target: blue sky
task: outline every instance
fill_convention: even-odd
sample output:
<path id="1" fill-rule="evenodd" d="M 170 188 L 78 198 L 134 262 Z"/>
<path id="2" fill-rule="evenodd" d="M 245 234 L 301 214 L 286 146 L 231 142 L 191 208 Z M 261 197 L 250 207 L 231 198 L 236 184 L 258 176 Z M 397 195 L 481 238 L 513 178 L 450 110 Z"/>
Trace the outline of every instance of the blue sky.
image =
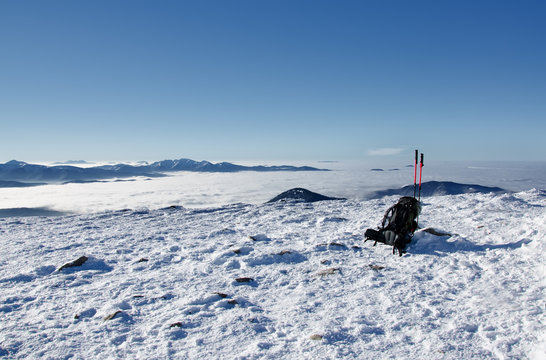
<path id="1" fill-rule="evenodd" d="M 201 160 L 335 160 L 401 156 L 412 158 L 414 147 L 423 150 L 431 160 L 546 160 L 546 1 L 364 1 L 242 1 L 118 1 L 19 1 L 1 0 L 0 5 L 0 160 L 47 161 L 75 159 L 96 160 L 154 160 L 185 157 Z"/>

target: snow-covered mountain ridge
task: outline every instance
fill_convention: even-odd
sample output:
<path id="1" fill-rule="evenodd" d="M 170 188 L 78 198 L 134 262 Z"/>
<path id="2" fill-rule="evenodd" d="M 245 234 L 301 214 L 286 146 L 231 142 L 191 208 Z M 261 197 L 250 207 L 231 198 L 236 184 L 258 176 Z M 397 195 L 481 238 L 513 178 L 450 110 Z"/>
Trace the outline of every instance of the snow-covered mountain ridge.
<path id="1" fill-rule="evenodd" d="M 543 359 L 545 354 L 545 281 L 546 197 L 544 191 L 532 190 L 509 194 L 467 194 L 425 198 L 420 219 L 421 228 L 431 227 L 453 235 L 437 236 L 419 230 L 404 257 L 393 256 L 390 247 L 364 243 L 364 229 L 378 225 L 384 212 L 397 197 L 368 200 L 343 200 L 308 203 L 287 202 L 252 205 L 239 204 L 203 209 L 167 208 L 156 210 L 103 212 L 93 214 L 52 217 L 0 219 L 0 245 L 4 259 L 0 264 L 0 358 L 148 358 L 309 359 L 373 358 L 394 359 L 494 359 L 519 358 Z M 84 256 L 89 258 L 82 266 L 57 270 L 63 265 Z"/>
<path id="2" fill-rule="evenodd" d="M 244 166 L 226 162 L 214 163 L 207 161 L 196 161 L 188 159 L 158 161 L 148 165 L 132 165 L 126 164 L 106 165 L 90 167 L 79 167 L 71 165 L 59 165 L 51 166 L 32 164 L 13 160 L 0 165 L 0 180 L 9 181 L 19 181 L 23 182 L 36 181 L 61 182 L 69 182 L 81 180 L 87 181 L 138 176 L 156 177 L 161 176 L 166 172 L 181 171 L 204 172 L 230 172 L 251 171 L 264 172 L 287 171 L 325 171 L 325 169 L 320 169 L 308 166 L 297 166 L 283 165 L 265 166 L 261 165 L 255 166 Z"/>

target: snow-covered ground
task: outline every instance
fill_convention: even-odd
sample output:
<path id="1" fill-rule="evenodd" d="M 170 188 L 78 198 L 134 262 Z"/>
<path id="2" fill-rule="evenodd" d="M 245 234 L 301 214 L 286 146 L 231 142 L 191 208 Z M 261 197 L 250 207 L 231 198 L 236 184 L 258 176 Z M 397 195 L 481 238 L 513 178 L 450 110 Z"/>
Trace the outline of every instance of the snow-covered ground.
<path id="1" fill-rule="evenodd" d="M 419 225 L 453 235 L 438 236 L 419 230 L 405 257 L 393 256 L 391 247 L 363 241 L 365 228 L 377 226 L 386 208 L 396 201 L 395 196 L 374 200 L 354 199 L 313 203 L 238 204 L 198 209 L 174 208 L 98 212 L 67 216 L 0 219 L 0 358 L 87 359 L 259 359 L 542 359 L 546 358 L 545 280 L 546 222 L 546 193 L 538 189 L 508 194 L 468 194 L 425 198 Z M 58 270 L 64 264 L 84 256 L 89 258 L 82 266 Z"/>

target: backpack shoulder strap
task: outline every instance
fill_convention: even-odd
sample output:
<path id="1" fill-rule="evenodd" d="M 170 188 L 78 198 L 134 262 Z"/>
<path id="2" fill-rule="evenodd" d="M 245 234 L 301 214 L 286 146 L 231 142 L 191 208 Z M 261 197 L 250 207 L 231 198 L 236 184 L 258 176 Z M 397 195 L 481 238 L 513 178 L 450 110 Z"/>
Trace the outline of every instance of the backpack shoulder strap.
<path id="1" fill-rule="evenodd" d="M 386 224 L 388 220 L 392 215 L 393 211 L 394 212 L 397 205 L 396 203 L 389 208 L 386 211 L 382 220 L 380 230 L 382 230 L 386 228 Z"/>

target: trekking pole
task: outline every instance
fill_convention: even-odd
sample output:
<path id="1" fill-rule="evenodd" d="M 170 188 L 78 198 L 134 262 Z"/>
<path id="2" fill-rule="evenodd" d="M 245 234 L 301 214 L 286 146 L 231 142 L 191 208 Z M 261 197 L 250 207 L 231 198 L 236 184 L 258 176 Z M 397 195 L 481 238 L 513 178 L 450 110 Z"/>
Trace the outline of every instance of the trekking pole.
<path id="1" fill-rule="evenodd" d="M 415 153 L 414 171 L 414 191 L 413 196 L 415 199 L 416 195 L 416 175 L 417 171 L 418 155 L 418 151 L 416 148 Z"/>
<path id="2" fill-rule="evenodd" d="M 420 170 L 419 187 L 419 195 L 418 202 L 420 203 L 421 188 L 422 180 L 422 168 L 424 165 L 424 160 L 423 162 L 424 156 L 423 152 L 422 154 L 421 152 Z M 419 218 L 419 212 L 416 219 L 416 226 L 415 230 L 419 229 L 418 228 Z M 420 204 L 419 205 L 420 207 Z"/>
<path id="3" fill-rule="evenodd" d="M 421 153 L 420 168 L 419 188 L 419 196 L 418 201 L 420 201 L 421 190 L 422 178 L 422 169 L 424 165 L 424 155 L 425 154 Z"/>

